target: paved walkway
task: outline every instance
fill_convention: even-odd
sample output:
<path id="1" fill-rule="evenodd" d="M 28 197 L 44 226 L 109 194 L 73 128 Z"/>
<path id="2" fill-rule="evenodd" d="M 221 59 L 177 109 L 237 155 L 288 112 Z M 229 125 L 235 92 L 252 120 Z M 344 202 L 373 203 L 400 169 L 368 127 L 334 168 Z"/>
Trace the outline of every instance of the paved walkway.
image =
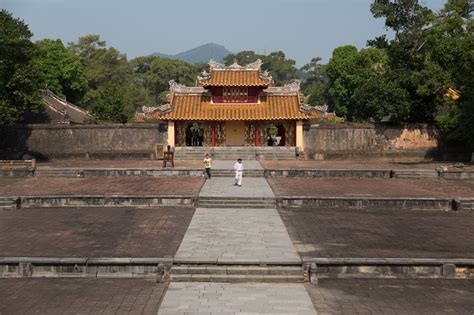
<path id="1" fill-rule="evenodd" d="M 212 179 L 206 181 L 201 190 L 199 196 L 203 197 L 262 197 L 271 198 L 276 197 L 268 184 L 265 178 L 244 177 L 242 183 L 242 187 L 234 186 L 235 179 L 231 177 L 213 177 Z"/>
<path id="2" fill-rule="evenodd" d="M 159 315 L 172 314 L 241 314 L 245 313 L 260 314 L 316 314 L 314 308 L 307 292 L 302 284 L 235 284 L 213 283 L 171 283 L 158 313 Z"/>
<path id="3" fill-rule="evenodd" d="M 174 260 L 180 260 L 214 262 L 229 262 L 238 263 L 243 261 L 258 263 L 262 261 L 269 262 L 297 262 L 301 261 L 291 241 L 284 225 L 276 209 L 218 209 L 198 208 L 195 213 Z"/>

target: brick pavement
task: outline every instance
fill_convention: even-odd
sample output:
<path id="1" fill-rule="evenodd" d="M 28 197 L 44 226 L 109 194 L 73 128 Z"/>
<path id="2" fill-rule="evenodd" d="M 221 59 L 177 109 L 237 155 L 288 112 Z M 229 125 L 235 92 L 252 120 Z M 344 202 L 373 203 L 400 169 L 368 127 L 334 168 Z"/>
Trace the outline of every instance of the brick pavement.
<path id="1" fill-rule="evenodd" d="M 470 197 L 474 198 L 474 181 L 465 181 L 434 179 L 354 179 L 312 178 L 267 178 L 268 181 L 276 196 L 306 196 L 329 197 L 343 197 L 347 196 L 364 197 L 444 197 L 449 198 L 466 197 Z"/>
<path id="2" fill-rule="evenodd" d="M 215 283 L 171 283 L 159 311 L 158 315 L 179 314 L 302 314 L 315 315 L 316 313 L 307 292 L 306 292 L 303 284 L 237 284 Z"/>
<path id="3" fill-rule="evenodd" d="M 305 284 L 307 290 L 319 314 L 415 314 L 474 314 L 474 280 L 437 280 L 433 279 L 423 280 L 408 280 L 386 279 L 381 280 L 371 279 L 320 279 L 318 285 Z"/>
<path id="4" fill-rule="evenodd" d="M 334 258 L 339 257 L 370 258 L 474 258 L 474 216 L 470 213 L 464 213 L 433 211 L 419 211 L 333 210 L 291 209 L 280 209 L 279 212 L 287 228 L 289 234 L 300 255 L 304 257 L 323 257 Z"/>
<path id="5" fill-rule="evenodd" d="M 0 196 L 53 195 L 130 195 L 143 196 L 150 195 L 154 196 L 179 195 L 197 195 L 203 183 L 203 178 L 197 177 L 99 177 L 77 178 L 47 177 L 39 178 L 0 178 Z"/>
<path id="6" fill-rule="evenodd" d="M 128 208 L 50 208 L 41 209 L 0 210 L 0 256 L 80 257 L 172 257 L 176 252 L 179 246 L 194 213 L 194 209 L 182 208 L 178 209 L 168 208 L 146 208 L 142 209 Z"/>
<path id="7" fill-rule="evenodd" d="M 156 314 L 166 288 L 166 284 L 158 284 L 151 281 L 131 279 L 0 279 L 0 314 L 122 314 Z"/>
<path id="8" fill-rule="evenodd" d="M 325 160 L 321 161 L 309 160 L 290 160 L 286 161 L 268 160 L 261 160 L 260 162 L 265 169 L 342 169 L 435 169 L 442 166 L 446 166 L 452 169 L 455 163 L 448 162 L 426 161 L 394 161 L 379 159 L 357 160 L 349 159 L 351 160 Z M 467 164 L 463 167 L 470 170 L 474 169 L 474 165 Z"/>

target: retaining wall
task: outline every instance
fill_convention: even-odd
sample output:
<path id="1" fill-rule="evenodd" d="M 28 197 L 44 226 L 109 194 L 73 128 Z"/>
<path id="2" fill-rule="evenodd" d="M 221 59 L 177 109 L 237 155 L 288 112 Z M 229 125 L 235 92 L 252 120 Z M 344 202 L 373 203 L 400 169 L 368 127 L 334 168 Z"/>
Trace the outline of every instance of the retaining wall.
<path id="1" fill-rule="evenodd" d="M 316 159 L 349 158 L 356 156 L 368 157 L 393 156 L 418 157 L 425 158 L 437 154 L 438 148 L 438 139 L 439 131 L 433 126 L 419 124 L 413 125 L 360 124 L 344 124 L 340 125 L 307 125 L 304 129 L 304 154 L 306 159 Z"/>
<path id="2" fill-rule="evenodd" d="M 121 124 L 99 125 L 52 125 L 42 124 L 40 125 L 30 125 L 11 127 L 0 127 L 0 155 L 19 155 L 15 158 L 20 158 L 25 153 L 40 158 L 87 158 L 114 158 L 135 157 L 150 158 L 157 144 L 167 144 L 167 124 Z"/>

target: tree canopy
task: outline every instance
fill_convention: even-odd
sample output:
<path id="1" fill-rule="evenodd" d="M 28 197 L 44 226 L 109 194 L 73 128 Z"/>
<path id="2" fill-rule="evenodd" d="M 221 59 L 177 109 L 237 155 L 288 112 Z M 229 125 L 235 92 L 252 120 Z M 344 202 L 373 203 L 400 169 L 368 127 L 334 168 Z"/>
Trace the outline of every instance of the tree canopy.
<path id="1" fill-rule="evenodd" d="M 44 88 L 48 88 L 56 94 L 63 97 L 75 104 L 82 104 L 84 96 L 88 89 L 88 82 L 84 66 L 81 61 L 80 57 L 76 55 L 69 50 L 65 48 L 61 40 L 44 39 L 35 43 L 38 48 L 38 54 L 34 59 L 34 63 L 37 68 L 43 75 L 45 79 Z"/>
<path id="2" fill-rule="evenodd" d="M 36 54 L 36 47 L 31 41 L 32 34 L 26 24 L 19 19 L 13 18 L 11 14 L 4 10 L 0 10 L 0 125 L 11 124 L 22 122 L 26 113 L 31 112 L 38 112 L 41 108 L 41 97 L 39 89 L 42 87 L 43 78 L 38 70 L 34 65 L 32 61 Z"/>

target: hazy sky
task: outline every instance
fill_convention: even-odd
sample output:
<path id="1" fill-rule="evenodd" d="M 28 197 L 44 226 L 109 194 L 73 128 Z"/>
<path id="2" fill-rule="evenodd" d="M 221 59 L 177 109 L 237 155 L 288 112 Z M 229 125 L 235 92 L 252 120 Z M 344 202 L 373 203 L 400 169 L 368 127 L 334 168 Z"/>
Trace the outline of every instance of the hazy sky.
<path id="1" fill-rule="evenodd" d="M 59 38 L 65 42 L 75 41 L 81 36 L 88 34 L 98 34 L 110 45 L 125 53 L 130 58 L 155 52 L 174 54 L 207 43 L 212 42 L 223 45 L 231 51 L 252 50 L 260 53 L 283 50 L 287 56 L 296 60 L 299 66 L 318 56 L 327 61 L 335 47 L 346 44 L 352 44 L 360 48 L 364 47 L 367 40 L 385 32 L 383 20 L 373 18 L 369 10 L 370 0 L 0 0 L 0 8 L 6 9 L 27 23 L 34 34 L 34 39 Z M 420 1 L 436 11 L 441 8 L 445 0 L 427 0 Z"/>

